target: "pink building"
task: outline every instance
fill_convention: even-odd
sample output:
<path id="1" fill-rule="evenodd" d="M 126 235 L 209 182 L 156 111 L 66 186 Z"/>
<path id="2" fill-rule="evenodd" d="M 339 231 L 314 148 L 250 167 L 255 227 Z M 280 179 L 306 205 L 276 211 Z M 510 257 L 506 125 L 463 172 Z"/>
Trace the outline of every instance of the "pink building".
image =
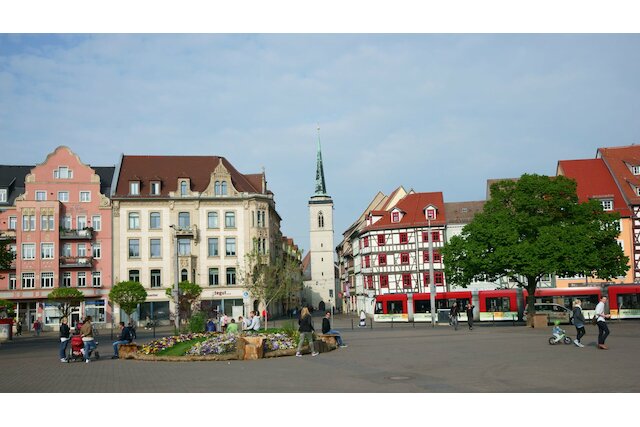
<path id="1" fill-rule="evenodd" d="M 57 329 L 60 319 L 57 307 L 49 303 L 47 297 L 52 290 L 59 287 L 75 287 L 82 291 L 87 299 L 73 310 L 70 321 L 72 325 L 87 315 L 91 315 L 99 328 L 111 323 L 111 311 L 108 301 L 108 294 L 112 284 L 112 226 L 111 203 L 108 197 L 115 167 L 91 167 L 84 164 L 69 148 L 61 146 L 48 156 L 43 163 L 34 167 L 24 166 L 0 166 L 0 235 L 8 238 L 16 257 L 11 270 L 0 272 L 0 298 L 17 302 L 16 315 L 23 323 L 25 329 L 31 329 L 36 318 L 42 322 L 45 329 Z"/>

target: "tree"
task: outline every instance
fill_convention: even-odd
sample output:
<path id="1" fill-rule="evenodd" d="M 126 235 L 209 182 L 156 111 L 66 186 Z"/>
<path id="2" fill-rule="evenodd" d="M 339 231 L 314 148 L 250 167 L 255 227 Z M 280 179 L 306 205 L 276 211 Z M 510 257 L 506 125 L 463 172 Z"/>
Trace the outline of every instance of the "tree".
<path id="1" fill-rule="evenodd" d="M 473 220 L 464 227 L 461 235 L 453 237 L 442 251 L 448 281 L 465 287 L 474 280 L 495 280 L 505 276 L 528 291 L 528 313 L 534 313 L 535 293 L 538 282 L 543 275 L 571 276 L 581 274 L 606 280 L 626 273 L 628 260 L 616 240 L 619 233 L 618 213 L 605 213 L 597 200 L 579 203 L 576 193 L 576 182 L 563 176 L 551 177 L 525 174 L 517 181 L 501 181 L 491 185 L 491 199 L 487 201 L 483 212 L 476 214 Z"/>
<path id="2" fill-rule="evenodd" d="M 9 241 L 5 239 L 0 239 L 0 271 L 5 271 L 11 269 L 11 264 L 14 259 L 14 255 L 9 249 Z M 4 276 L 0 275 L 0 279 L 4 278 Z"/>
<path id="3" fill-rule="evenodd" d="M 76 288 L 57 288 L 49 293 L 48 298 L 51 302 L 56 303 L 61 313 L 62 318 L 68 318 L 72 307 L 78 306 L 85 298 L 84 294 Z"/>
<path id="4" fill-rule="evenodd" d="M 144 303 L 147 297 L 147 293 L 142 284 L 134 281 L 123 281 L 114 285 L 109 293 L 109 300 L 114 303 L 119 305 L 122 310 L 130 317 L 132 313 L 136 310 L 139 304 Z"/>
<path id="5" fill-rule="evenodd" d="M 178 307 L 181 319 L 185 319 L 191 316 L 193 304 L 197 301 L 200 296 L 202 289 L 199 285 L 185 281 L 179 283 L 178 288 L 179 292 L 178 299 Z M 173 288 L 166 288 L 166 295 L 173 301 Z"/>
<path id="6" fill-rule="evenodd" d="M 0 299 L 0 318 L 12 317 L 15 315 L 14 308 L 16 304 L 13 302 L 8 300 Z"/>

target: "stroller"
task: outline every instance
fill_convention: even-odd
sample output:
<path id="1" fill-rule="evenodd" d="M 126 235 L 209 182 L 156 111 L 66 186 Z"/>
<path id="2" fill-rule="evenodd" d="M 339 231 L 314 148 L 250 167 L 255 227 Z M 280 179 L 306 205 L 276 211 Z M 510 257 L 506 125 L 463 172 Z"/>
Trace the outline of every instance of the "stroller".
<path id="1" fill-rule="evenodd" d="M 566 335 L 566 331 L 562 329 L 556 324 L 552 330 L 552 335 L 549 339 L 548 341 L 550 345 L 555 345 L 556 343 L 563 342 L 566 344 L 571 344 L 572 342 L 571 338 Z"/>
<path id="2" fill-rule="evenodd" d="M 69 357 L 67 358 L 67 362 L 76 361 L 84 361 L 84 343 L 82 339 L 81 335 L 77 334 L 72 336 L 71 341 L 71 351 Z M 97 347 L 98 343 L 95 341 L 96 349 L 90 351 L 89 358 L 90 358 L 92 353 L 97 361 L 100 357 L 98 350 L 97 352 Z"/>

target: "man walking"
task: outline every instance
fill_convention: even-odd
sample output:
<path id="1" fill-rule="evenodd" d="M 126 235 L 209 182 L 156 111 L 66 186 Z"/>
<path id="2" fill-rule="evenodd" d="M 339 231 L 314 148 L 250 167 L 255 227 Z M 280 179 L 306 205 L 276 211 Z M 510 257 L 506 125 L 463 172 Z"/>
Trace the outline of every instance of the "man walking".
<path id="1" fill-rule="evenodd" d="M 467 321 L 469 329 L 469 330 L 473 330 L 473 322 L 474 310 L 475 306 L 470 302 L 468 302 L 466 306 Z"/>
<path id="2" fill-rule="evenodd" d="M 605 341 L 608 336 L 610 332 L 608 327 L 606 323 L 606 319 L 610 318 L 610 314 L 605 314 L 605 305 L 607 301 L 607 297 L 602 297 L 599 302 L 596 306 L 595 311 L 595 315 L 597 318 L 597 325 L 599 330 L 598 341 L 598 348 L 606 350 L 609 348 L 605 345 Z"/>
<path id="3" fill-rule="evenodd" d="M 130 328 L 126 326 L 122 320 L 119 324 L 121 333 L 120 334 L 117 341 L 113 343 L 114 354 L 111 359 L 118 359 L 119 357 L 118 347 L 122 344 L 130 344 L 133 339 Z"/>

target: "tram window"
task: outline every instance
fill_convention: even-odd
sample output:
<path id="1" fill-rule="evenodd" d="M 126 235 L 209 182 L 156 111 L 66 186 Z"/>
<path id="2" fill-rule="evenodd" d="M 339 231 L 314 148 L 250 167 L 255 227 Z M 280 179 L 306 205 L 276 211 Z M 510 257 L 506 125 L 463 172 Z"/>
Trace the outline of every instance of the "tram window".
<path id="1" fill-rule="evenodd" d="M 436 308 L 439 309 L 447 309 L 449 308 L 449 304 L 448 300 L 436 300 Z"/>
<path id="2" fill-rule="evenodd" d="M 623 294 L 618 296 L 618 301 L 619 309 L 640 309 L 640 294 Z"/>
<path id="3" fill-rule="evenodd" d="M 599 300 L 597 295 L 577 295 L 570 297 L 565 297 L 563 300 L 559 301 L 560 304 L 565 306 L 567 309 L 572 310 L 573 308 L 573 302 L 578 298 L 581 302 L 581 306 L 582 310 L 594 310 Z"/>
<path id="4" fill-rule="evenodd" d="M 545 296 L 543 297 L 536 297 L 536 303 L 556 303 L 553 298 L 555 297 L 551 296 Z"/>
<path id="5" fill-rule="evenodd" d="M 402 302 L 400 301 L 388 301 L 387 304 L 387 313 L 390 314 L 402 314 Z"/>
<path id="6" fill-rule="evenodd" d="M 430 301 L 428 300 L 418 300 L 414 302 L 414 312 L 417 313 L 426 313 L 430 312 Z"/>
<path id="7" fill-rule="evenodd" d="M 375 307 L 374 314 L 383 314 L 383 306 L 382 302 L 378 301 L 377 303 L 376 301 Z"/>
<path id="8" fill-rule="evenodd" d="M 510 311 L 510 303 L 509 298 L 505 297 L 500 298 L 486 298 L 487 306 L 487 312 L 503 312 Z"/>

